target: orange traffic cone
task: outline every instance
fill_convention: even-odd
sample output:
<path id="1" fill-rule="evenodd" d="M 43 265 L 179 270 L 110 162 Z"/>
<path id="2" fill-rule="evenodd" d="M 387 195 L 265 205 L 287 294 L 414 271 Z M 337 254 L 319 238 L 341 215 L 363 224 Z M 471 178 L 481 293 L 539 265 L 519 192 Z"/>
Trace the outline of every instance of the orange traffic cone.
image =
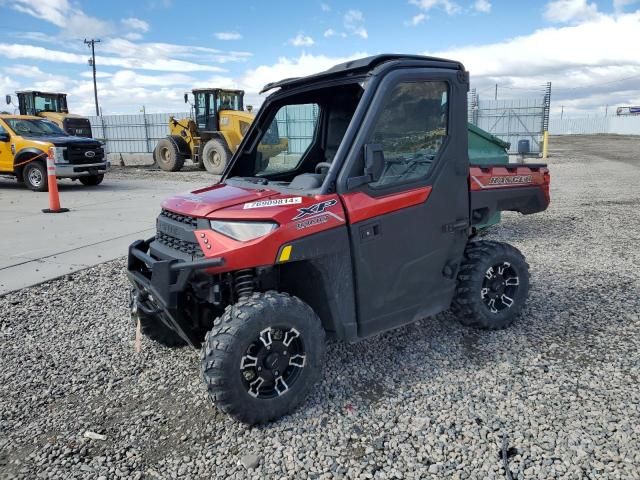
<path id="1" fill-rule="evenodd" d="M 41 210 L 45 213 L 59 213 L 68 212 L 69 209 L 60 207 L 59 192 L 58 193 L 57 183 L 55 161 L 53 147 L 50 147 L 48 153 L 46 164 L 47 166 L 48 186 L 49 208 Z"/>

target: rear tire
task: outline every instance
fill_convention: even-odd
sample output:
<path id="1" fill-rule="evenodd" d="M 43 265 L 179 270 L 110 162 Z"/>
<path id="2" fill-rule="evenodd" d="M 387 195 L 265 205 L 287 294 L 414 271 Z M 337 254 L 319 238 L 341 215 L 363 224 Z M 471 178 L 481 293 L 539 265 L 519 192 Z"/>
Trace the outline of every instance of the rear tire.
<path id="1" fill-rule="evenodd" d="M 205 145 L 202 151 L 201 161 L 207 171 L 210 173 L 218 175 L 222 174 L 228 162 L 232 155 L 225 142 L 219 139 L 210 139 Z"/>
<path id="2" fill-rule="evenodd" d="M 44 192 L 48 190 L 48 180 L 46 168 L 44 163 L 38 160 L 27 163 L 22 170 L 22 176 L 25 184 L 30 190 L 38 192 Z"/>
<path id="3" fill-rule="evenodd" d="M 153 155 L 155 161 L 162 170 L 172 172 L 178 171 L 184 166 L 184 156 L 180 154 L 179 150 L 174 142 L 166 138 L 159 141 L 154 150 Z"/>
<path id="4" fill-rule="evenodd" d="M 84 185 L 87 186 L 96 186 L 100 184 L 103 180 L 104 179 L 104 175 L 102 174 L 98 174 L 100 175 L 94 175 L 82 177 L 79 177 L 79 181 Z"/>
<path id="5" fill-rule="evenodd" d="M 286 294 L 271 291 L 264 293 L 257 293 L 228 307 L 221 317 L 216 318 L 213 329 L 206 335 L 202 350 L 201 370 L 211 401 L 223 412 L 241 422 L 252 425 L 271 421 L 291 412 L 304 400 L 312 387 L 320 379 L 325 349 L 325 333 L 318 317 L 310 307 L 299 299 Z"/>
<path id="6" fill-rule="evenodd" d="M 468 244 L 464 253 L 464 258 L 458 274 L 457 286 L 451 309 L 464 325 L 490 330 L 498 330 L 510 326 L 521 312 L 527 299 L 529 286 L 529 267 L 520 251 L 508 244 L 490 241 L 475 241 Z"/>

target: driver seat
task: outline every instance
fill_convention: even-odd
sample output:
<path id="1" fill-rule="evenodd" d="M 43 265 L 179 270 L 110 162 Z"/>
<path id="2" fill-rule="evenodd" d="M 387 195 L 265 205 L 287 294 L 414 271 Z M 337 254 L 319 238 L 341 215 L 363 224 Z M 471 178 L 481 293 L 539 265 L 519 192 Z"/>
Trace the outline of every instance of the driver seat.
<path id="1" fill-rule="evenodd" d="M 331 164 L 333 160 L 345 134 L 351 120 L 352 114 L 343 110 L 332 110 L 329 112 L 324 152 L 324 162 Z M 291 182 L 289 187 L 292 188 L 308 190 L 313 189 L 320 188 L 328 172 L 329 167 L 322 165 L 319 173 L 306 173 L 296 176 Z"/>

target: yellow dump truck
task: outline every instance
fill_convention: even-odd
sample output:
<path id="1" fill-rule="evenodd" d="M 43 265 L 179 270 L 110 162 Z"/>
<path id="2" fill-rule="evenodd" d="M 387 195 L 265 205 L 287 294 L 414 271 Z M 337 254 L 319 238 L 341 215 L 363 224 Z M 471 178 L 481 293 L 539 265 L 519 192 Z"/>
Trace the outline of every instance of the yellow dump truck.
<path id="1" fill-rule="evenodd" d="M 214 88 L 193 90 L 193 115 L 189 118 L 178 119 L 169 116 L 169 135 L 159 141 L 154 151 L 154 160 L 161 169 L 167 171 L 178 171 L 183 167 L 185 160 L 189 159 L 210 173 L 221 174 L 247 131 L 254 118 L 252 113 L 244 110 L 244 91 Z M 281 139 L 276 135 L 271 155 L 287 149 L 287 139 Z M 189 95 L 185 93 L 185 103 L 189 102 Z"/>

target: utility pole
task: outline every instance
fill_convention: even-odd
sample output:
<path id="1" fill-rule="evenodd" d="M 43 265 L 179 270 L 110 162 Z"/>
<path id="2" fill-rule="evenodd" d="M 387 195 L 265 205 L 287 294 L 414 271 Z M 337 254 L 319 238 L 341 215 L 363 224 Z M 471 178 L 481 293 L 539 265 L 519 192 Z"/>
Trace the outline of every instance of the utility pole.
<path id="1" fill-rule="evenodd" d="M 494 98 L 497 102 L 498 92 L 498 85 L 496 82 L 495 87 L 495 96 Z"/>
<path id="2" fill-rule="evenodd" d="M 561 105 L 561 115 L 560 119 L 562 120 L 563 119 L 564 105 Z"/>
<path id="3" fill-rule="evenodd" d="M 604 114 L 605 118 L 606 118 L 608 114 L 608 103 L 605 108 L 605 116 Z"/>
<path id="4" fill-rule="evenodd" d="M 100 111 L 98 103 L 97 87 L 96 76 L 95 51 L 95 43 L 100 43 L 100 40 L 91 39 L 91 40 L 84 39 L 84 43 L 90 47 L 92 56 L 88 63 L 92 66 L 93 73 L 94 95 L 95 101 L 96 115 L 100 117 Z"/>

